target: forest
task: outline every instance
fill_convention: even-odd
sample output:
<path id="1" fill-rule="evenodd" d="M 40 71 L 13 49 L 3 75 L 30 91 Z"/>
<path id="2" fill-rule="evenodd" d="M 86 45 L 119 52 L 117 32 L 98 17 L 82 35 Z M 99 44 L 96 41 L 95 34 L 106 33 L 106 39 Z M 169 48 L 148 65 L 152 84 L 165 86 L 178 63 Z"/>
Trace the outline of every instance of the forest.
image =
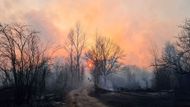
<path id="1" fill-rule="evenodd" d="M 85 32 L 81 30 L 80 24 L 78 24 L 70 30 L 65 39 L 65 44 L 60 48 L 64 49 L 65 55 L 64 57 L 55 57 L 51 54 L 56 53 L 56 51 L 60 49 L 55 47 L 53 49 L 49 47 L 43 42 L 41 40 L 39 31 L 33 29 L 32 26 L 21 24 L 0 24 L 0 106 L 3 107 L 90 107 L 90 105 L 83 103 L 82 98 L 92 101 L 97 102 L 96 107 L 110 106 L 113 107 L 127 107 L 125 106 L 134 107 L 151 107 L 156 105 L 160 107 L 174 107 L 190 106 L 190 37 L 190 19 L 186 19 L 184 23 L 179 27 L 180 31 L 175 42 L 169 41 L 166 43 L 162 50 L 158 50 L 158 48 L 152 48 L 151 53 L 150 53 L 153 57 L 150 70 L 144 69 L 134 65 L 127 65 L 122 62 L 127 56 L 119 45 L 118 45 L 111 39 L 96 32 L 96 38 L 90 48 L 87 48 L 87 36 Z"/>

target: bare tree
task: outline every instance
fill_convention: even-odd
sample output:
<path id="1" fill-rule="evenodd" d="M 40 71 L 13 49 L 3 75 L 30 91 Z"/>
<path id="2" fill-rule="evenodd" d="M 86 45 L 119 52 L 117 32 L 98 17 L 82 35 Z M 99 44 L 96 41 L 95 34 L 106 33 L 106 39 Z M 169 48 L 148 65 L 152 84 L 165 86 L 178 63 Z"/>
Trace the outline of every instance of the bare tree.
<path id="1" fill-rule="evenodd" d="M 180 59 L 179 65 L 180 63 L 179 73 L 184 74 L 189 74 L 190 72 L 190 65 L 189 67 L 190 63 L 190 19 L 188 19 L 184 22 L 186 23 L 180 27 L 182 28 L 180 35 L 179 33 L 177 44 L 178 49 L 179 61 Z"/>
<path id="2" fill-rule="evenodd" d="M 45 49 L 42 49 L 38 35 L 38 32 L 34 31 L 29 28 L 29 26 L 16 24 L 11 24 L 13 25 L 1 25 L 0 28 L 0 71 L 4 73 L 4 84 L 5 82 L 7 86 L 13 86 L 15 89 L 15 98 L 19 104 L 20 103 L 26 99 L 28 100 L 34 95 L 45 87 L 45 79 L 46 73 L 48 70 L 48 57 L 46 57 L 45 53 Z"/>
<path id="3" fill-rule="evenodd" d="M 154 64 L 155 69 L 154 67 L 155 73 L 155 78 L 156 88 L 159 89 L 173 89 L 177 87 L 177 80 L 176 73 L 178 69 L 178 56 L 176 48 L 172 43 L 168 42 L 165 45 L 165 47 L 162 53 L 162 55 L 158 60 L 157 58 L 157 62 L 155 66 Z"/>
<path id="4" fill-rule="evenodd" d="M 79 24 L 77 24 L 75 28 L 70 30 L 69 34 L 68 35 L 66 40 L 67 40 L 66 42 L 65 49 L 67 52 L 68 53 L 67 64 L 69 67 L 68 71 L 71 72 L 71 77 L 70 75 L 71 81 L 70 79 L 72 87 L 78 87 L 79 85 L 82 81 L 84 71 L 83 66 L 82 59 L 82 55 L 85 47 L 86 37 L 85 39 L 85 34 L 83 33 Z"/>
<path id="5" fill-rule="evenodd" d="M 180 25 L 181 30 L 180 34 L 179 34 L 177 43 L 178 55 L 178 72 L 177 72 L 179 76 L 178 79 L 181 91 L 182 90 L 187 90 L 185 89 L 189 90 L 190 88 L 190 84 L 189 86 L 190 78 L 189 80 L 190 76 L 190 19 L 186 19 L 185 24 L 181 26 Z"/>
<path id="6" fill-rule="evenodd" d="M 125 56 L 124 55 L 123 52 L 119 46 L 115 44 L 109 39 L 105 37 L 97 36 L 95 44 L 86 54 L 86 57 L 88 61 L 91 61 L 94 67 L 93 68 L 94 83 L 96 88 L 99 84 L 99 80 L 101 75 L 104 79 L 104 80 L 106 84 L 106 76 L 110 74 L 111 73 L 118 71 L 118 68 L 119 70 L 121 64 L 119 62 L 120 59 Z"/>
<path id="7" fill-rule="evenodd" d="M 160 76 L 167 75 L 167 79 L 168 78 L 170 78 L 170 79 L 165 80 L 173 84 L 174 87 L 178 87 L 181 89 L 188 89 L 190 88 L 188 84 L 190 80 L 189 78 L 190 76 L 190 20 L 186 20 L 184 25 L 180 26 L 182 29 L 178 37 L 177 38 L 177 44 L 175 45 L 168 43 L 166 46 L 161 58 L 156 61 L 159 62 L 155 65 L 154 66 L 159 69 L 156 73 L 156 79 L 161 78 L 157 81 L 161 83 L 165 83 L 167 82 L 162 82 L 166 77 L 160 78 Z M 173 80 L 171 80 L 171 78 L 172 76 Z M 169 86 L 171 85 L 167 85 L 165 86 Z M 172 82 L 175 81 L 177 82 Z M 177 77 L 177 81 L 176 79 Z M 164 71 L 166 72 L 163 72 Z M 162 85 L 163 87 L 163 84 Z"/>

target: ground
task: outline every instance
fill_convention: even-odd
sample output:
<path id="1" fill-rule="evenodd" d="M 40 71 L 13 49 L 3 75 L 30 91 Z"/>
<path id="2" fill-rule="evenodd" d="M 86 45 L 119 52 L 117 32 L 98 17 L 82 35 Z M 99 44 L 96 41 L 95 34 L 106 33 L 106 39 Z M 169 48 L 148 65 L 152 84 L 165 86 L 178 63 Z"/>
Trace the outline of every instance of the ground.
<path id="1" fill-rule="evenodd" d="M 80 88 L 82 89 L 78 89 L 70 92 L 67 98 L 67 101 L 68 107 L 108 107 L 106 106 L 94 97 L 89 96 L 89 92 L 87 88 Z"/>
<path id="2" fill-rule="evenodd" d="M 190 107 L 190 98 L 189 94 L 184 93 L 183 95 L 182 93 L 176 96 L 176 93 L 167 91 L 159 92 L 154 92 L 142 91 L 144 92 L 139 91 L 137 92 L 112 92 L 104 93 L 93 95 L 95 97 L 105 104 L 110 107 Z"/>
<path id="3" fill-rule="evenodd" d="M 53 94 L 48 94 L 44 96 L 43 101 L 38 101 L 34 102 L 32 106 L 24 105 L 20 106 L 16 106 L 12 103 L 13 101 L 13 97 L 12 99 L 13 94 L 11 89 L 4 89 L 0 91 L 0 107 L 190 107 L 190 92 L 184 92 L 186 91 L 181 92 L 169 91 L 150 91 L 146 90 L 142 91 L 137 91 L 117 92 L 112 92 L 108 91 L 102 92 L 93 92 L 89 89 L 91 88 L 84 87 L 72 91 L 64 98 L 63 99 L 58 97 Z"/>

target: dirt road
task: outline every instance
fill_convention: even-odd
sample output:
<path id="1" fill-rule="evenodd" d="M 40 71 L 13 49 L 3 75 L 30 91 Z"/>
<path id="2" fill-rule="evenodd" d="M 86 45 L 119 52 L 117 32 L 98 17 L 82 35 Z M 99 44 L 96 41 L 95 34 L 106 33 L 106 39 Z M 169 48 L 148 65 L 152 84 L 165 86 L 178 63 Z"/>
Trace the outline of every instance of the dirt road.
<path id="1" fill-rule="evenodd" d="M 82 88 L 80 89 L 75 90 L 71 92 L 70 92 L 67 98 L 67 101 L 68 107 L 106 107 L 105 105 L 100 102 L 100 101 L 93 97 L 91 97 L 88 95 L 88 91 L 89 92 L 87 88 Z"/>

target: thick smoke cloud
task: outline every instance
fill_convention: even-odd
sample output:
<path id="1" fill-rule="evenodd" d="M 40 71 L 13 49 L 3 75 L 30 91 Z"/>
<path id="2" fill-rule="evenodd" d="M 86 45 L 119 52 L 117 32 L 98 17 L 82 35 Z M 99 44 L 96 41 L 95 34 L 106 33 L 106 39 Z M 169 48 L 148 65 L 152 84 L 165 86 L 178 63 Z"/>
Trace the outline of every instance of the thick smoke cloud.
<path id="1" fill-rule="evenodd" d="M 119 44 L 125 51 L 128 56 L 125 63 L 134 65 L 135 64 L 142 67 L 147 67 L 150 63 L 151 58 L 149 50 L 151 43 L 158 43 L 158 46 L 162 46 L 161 44 L 177 35 L 177 25 L 182 22 L 185 18 L 190 17 L 189 8 L 189 1 L 185 0 L 161 0 L 157 1 L 147 0 L 139 0 L 135 1 L 127 0 L 97 0 L 93 2 L 88 0 L 77 0 L 79 1 L 67 0 L 62 1 L 60 0 L 19 0 L 15 1 L 9 0 L 0 0 L 0 13 L 2 14 L 0 17 L 0 21 L 4 23 L 9 23 L 14 22 L 25 23 L 31 25 L 35 28 L 41 31 L 41 34 L 44 40 L 52 40 L 54 42 L 62 44 L 63 40 L 69 29 L 73 27 L 77 22 L 81 22 L 84 31 L 88 31 L 87 34 L 89 41 L 93 41 L 95 32 L 98 31 L 105 35 L 109 36 Z"/>

